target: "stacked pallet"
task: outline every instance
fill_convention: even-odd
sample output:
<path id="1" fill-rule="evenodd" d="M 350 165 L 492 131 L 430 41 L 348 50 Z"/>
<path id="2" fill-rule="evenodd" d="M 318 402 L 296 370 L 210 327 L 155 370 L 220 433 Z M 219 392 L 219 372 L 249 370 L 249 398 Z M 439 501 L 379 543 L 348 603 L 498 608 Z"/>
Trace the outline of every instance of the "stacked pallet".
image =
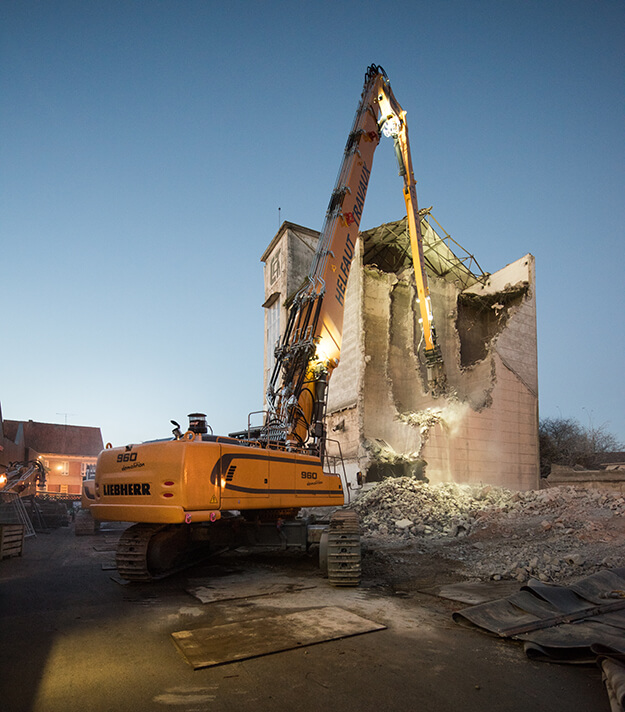
<path id="1" fill-rule="evenodd" d="M 21 524 L 0 524 L 0 560 L 8 558 L 22 555 L 24 536 L 24 526 Z"/>

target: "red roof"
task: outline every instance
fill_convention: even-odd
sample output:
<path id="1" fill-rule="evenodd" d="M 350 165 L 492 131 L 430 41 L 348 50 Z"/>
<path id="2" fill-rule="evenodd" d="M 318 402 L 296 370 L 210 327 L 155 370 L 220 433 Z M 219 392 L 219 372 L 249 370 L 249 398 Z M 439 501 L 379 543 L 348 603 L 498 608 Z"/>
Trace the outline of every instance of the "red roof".
<path id="1" fill-rule="evenodd" d="M 103 442 L 100 428 L 95 427 L 42 423 L 31 421 L 21 421 L 3 420 L 4 436 L 15 443 L 21 424 L 23 431 L 23 443 L 26 447 L 35 451 L 40 454 L 51 454 L 73 456 L 96 457 L 103 448 Z"/>

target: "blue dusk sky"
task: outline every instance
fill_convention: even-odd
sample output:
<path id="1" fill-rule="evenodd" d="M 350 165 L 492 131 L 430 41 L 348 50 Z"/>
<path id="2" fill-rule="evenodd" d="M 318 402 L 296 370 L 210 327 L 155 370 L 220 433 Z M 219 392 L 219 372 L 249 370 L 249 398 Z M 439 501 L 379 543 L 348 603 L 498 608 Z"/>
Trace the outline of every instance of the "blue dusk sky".
<path id="1" fill-rule="evenodd" d="M 625 442 L 624 229 L 625 221 L 625 4 L 620 0 L 417 0 L 406 2 L 279 2 L 171 0 L 4 0 L 0 5 L 0 254 L 3 338 L 0 353 L 0 400 L 5 418 L 97 426 L 114 445 L 169 436 L 171 417 L 186 425 L 188 412 L 204 411 L 216 433 L 245 428 L 248 413 L 263 407 L 263 278 L 260 257 L 283 219 L 320 230 L 369 63 L 382 64 L 408 117 L 420 206 L 430 206 L 445 229 L 491 273 L 530 252 L 537 258 L 540 417 L 572 417 L 584 425 L 603 426 Z M 383 142 L 377 152 L 361 229 L 402 218 L 405 210 L 391 142 Z"/>

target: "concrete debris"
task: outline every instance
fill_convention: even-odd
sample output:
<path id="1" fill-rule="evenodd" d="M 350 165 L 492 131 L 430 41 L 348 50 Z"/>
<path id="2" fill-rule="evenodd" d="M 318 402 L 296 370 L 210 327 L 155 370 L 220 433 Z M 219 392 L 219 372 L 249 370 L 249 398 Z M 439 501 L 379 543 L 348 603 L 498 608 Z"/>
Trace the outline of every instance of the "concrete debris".
<path id="1" fill-rule="evenodd" d="M 414 413 L 404 413 L 399 415 L 398 419 L 414 427 L 419 428 L 422 435 L 426 435 L 431 427 L 442 421 L 442 414 L 440 410 L 434 411 L 430 409 L 426 409 L 426 410 Z"/>
<path id="2" fill-rule="evenodd" d="M 403 519 L 398 521 L 396 521 L 394 525 L 398 528 L 396 529 L 404 530 L 409 528 L 414 525 L 413 521 L 409 519 Z"/>
<path id="3" fill-rule="evenodd" d="M 410 463 L 418 461 L 419 457 L 419 452 L 398 453 L 384 441 L 380 439 L 375 440 L 369 440 L 365 442 L 365 447 L 372 461 L 379 463 L 387 463 L 391 464 L 404 463 Z"/>
<path id="4" fill-rule="evenodd" d="M 405 412 L 398 415 L 397 420 L 419 430 L 423 446 L 427 440 L 430 429 L 439 423 L 446 433 L 452 436 L 457 434 L 459 428 L 469 413 L 470 407 L 467 402 L 461 402 L 455 393 L 451 393 L 446 396 L 446 404 L 442 407 L 429 408 L 416 412 Z"/>
<path id="5" fill-rule="evenodd" d="M 374 546 L 402 543 L 421 552 L 460 562 L 464 574 L 475 580 L 516 580 L 522 582 L 531 578 L 560 583 L 607 568 L 625 567 L 625 552 L 619 544 L 625 532 L 625 497 L 618 492 L 558 487 L 548 489 L 516 492 L 499 487 L 448 483 L 435 485 L 410 477 L 387 478 L 363 493 L 354 506 L 360 515 L 365 541 Z"/>

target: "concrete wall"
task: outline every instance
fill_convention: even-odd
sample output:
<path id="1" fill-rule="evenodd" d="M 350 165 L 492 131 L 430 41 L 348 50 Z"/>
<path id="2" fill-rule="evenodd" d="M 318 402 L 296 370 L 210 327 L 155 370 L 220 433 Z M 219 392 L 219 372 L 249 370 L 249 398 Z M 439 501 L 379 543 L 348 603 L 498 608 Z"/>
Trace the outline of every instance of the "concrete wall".
<path id="1" fill-rule="evenodd" d="M 328 404 L 328 428 L 330 436 L 339 440 L 350 478 L 360 471 L 371 480 L 390 475 L 423 475 L 433 482 L 485 483 L 517 489 L 538 488 L 539 479 L 536 314 L 534 258 L 529 254 L 490 276 L 488 281 L 463 290 L 458 284 L 430 275 L 430 288 L 435 322 L 448 380 L 447 394 L 435 397 L 426 392 L 418 309 L 412 272 L 406 268 L 397 275 L 363 264 L 363 250 L 359 241 L 348 283 L 341 360 L 331 379 Z"/>
<path id="2" fill-rule="evenodd" d="M 469 288 L 463 292 L 487 297 L 496 296 L 496 300 L 487 299 L 484 304 L 498 317 L 499 325 L 495 330 L 490 328 L 484 342 L 485 356 L 474 364 L 462 366 L 454 376 L 455 396 L 442 409 L 439 422 L 430 430 L 421 454 L 428 463 L 427 476 L 432 481 L 480 482 L 520 489 L 535 489 L 539 482 L 538 396 L 535 283 L 534 258 L 528 255 L 492 275 L 487 283 Z"/>
<path id="3" fill-rule="evenodd" d="M 553 465 L 549 477 L 541 479 L 541 488 L 547 488 L 561 486 L 570 486 L 585 490 L 592 489 L 607 490 L 625 495 L 625 469 L 599 470 L 584 470 L 571 468 L 563 466 Z"/>

